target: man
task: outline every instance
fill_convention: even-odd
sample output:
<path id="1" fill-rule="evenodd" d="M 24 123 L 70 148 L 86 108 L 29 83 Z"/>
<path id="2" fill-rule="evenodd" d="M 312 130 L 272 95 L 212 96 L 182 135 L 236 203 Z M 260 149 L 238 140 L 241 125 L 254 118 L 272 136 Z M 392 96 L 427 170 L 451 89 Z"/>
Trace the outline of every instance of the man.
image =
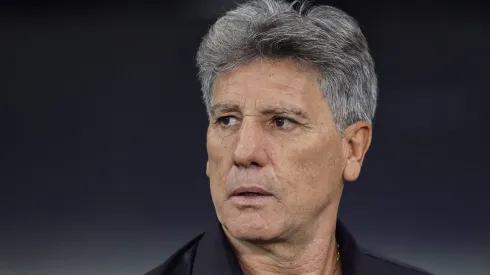
<path id="1" fill-rule="evenodd" d="M 197 58 L 203 94 L 209 117 L 207 136 L 208 159 L 206 169 L 217 217 L 216 225 L 186 244 L 163 264 L 146 274 L 185 275 L 232 275 L 236 274 L 257 275 L 275 274 L 288 275 L 298 274 L 323 275 L 410 275 L 428 273 L 362 252 L 343 224 L 336 219 L 344 181 L 354 181 L 359 175 L 365 155 L 371 143 L 372 125 L 377 100 L 377 79 L 366 41 L 357 23 L 344 12 L 329 6 L 305 7 L 274 0 L 256 0 L 244 4 L 224 15 L 212 27 L 199 48 Z"/>

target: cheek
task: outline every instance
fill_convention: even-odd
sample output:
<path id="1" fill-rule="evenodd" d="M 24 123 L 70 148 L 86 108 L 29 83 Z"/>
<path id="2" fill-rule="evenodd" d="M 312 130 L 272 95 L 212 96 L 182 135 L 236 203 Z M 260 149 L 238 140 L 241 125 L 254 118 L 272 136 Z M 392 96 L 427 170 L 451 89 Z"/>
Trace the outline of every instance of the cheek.
<path id="1" fill-rule="evenodd" d="M 208 161 L 211 167 L 215 168 L 219 167 L 222 162 L 224 161 L 230 150 L 229 139 L 217 136 L 211 128 L 207 135 L 207 142 L 206 146 L 208 155 Z"/>
<path id="2" fill-rule="evenodd" d="M 334 190 L 341 184 L 342 174 L 342 160 L 340 146 L 334 141 L 319 141 L 311 143 L 308 147 L 304 142 L 296 147 L 290 147 L 283 156 L 283 160 L 278 165 L 278 176 L 281 182 L 285 184 L 285 192 L 291 203 L 301 205 L 301 209 L 307 211 L 311 208 L 316 208 L 318 203 L 325 202 Z"/>
<path id="3" fill-rule="evenodd" d="M 207 170 L 207 174 L 209 178 L 211 186 L 211 191 L 213 196 L 225 190 L 226 180 L 230 169 L 232 165 L 230 147 L 225 139 L 221 138 L 208 134 L 207 142 L 208 164 Z"/>

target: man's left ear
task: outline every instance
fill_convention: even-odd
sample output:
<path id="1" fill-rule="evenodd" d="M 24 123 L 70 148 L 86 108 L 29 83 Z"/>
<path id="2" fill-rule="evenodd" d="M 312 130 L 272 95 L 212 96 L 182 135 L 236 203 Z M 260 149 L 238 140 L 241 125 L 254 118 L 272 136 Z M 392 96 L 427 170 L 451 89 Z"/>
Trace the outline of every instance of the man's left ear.
<path id="1" fill-rule="evenodd" d="M 343 149 L 346 162 L 344 167 L 343 176 L 344 180 L 349 181 L 353 181 L 357 179 L 360 173 L 362 164 L 366 153 L 368 150 L 371 143 L 372 135 L 372 126 L 370 122 L 360 121 L 362 122 L 357 122 L 350 125 L 344 130 L 343 135 Z"/>
<path id="2" fill-rule="evenodd" d="M 209 159 L 206 163 L 206 174 L 209 178 Z"/>

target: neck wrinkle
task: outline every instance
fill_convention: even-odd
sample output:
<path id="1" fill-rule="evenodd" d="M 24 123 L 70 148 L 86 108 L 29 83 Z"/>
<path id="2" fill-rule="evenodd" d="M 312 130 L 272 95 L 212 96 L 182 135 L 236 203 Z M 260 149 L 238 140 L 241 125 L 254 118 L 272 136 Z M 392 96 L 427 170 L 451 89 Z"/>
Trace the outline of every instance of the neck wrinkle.
<path id="1" fill-rule="evenodd" d="M 337 264 L 336 257 L 337 252 L 335 235 L 337 215 L 337 208 L 323 214 L 327 216 L 324 223 L 317 222 L 314 230 L 310 231 L 301 241 L 286 241 L 278 243 L 260 244 L 256 244 L 236 239 L 229 235 L 225 227 L 223 229 L 235 253 L 239 263 L 245 275 L 271 275 L 275 274 L 286 275 L 332 275 Z M 339 275 L 339 266 L 336 272 Z"/>

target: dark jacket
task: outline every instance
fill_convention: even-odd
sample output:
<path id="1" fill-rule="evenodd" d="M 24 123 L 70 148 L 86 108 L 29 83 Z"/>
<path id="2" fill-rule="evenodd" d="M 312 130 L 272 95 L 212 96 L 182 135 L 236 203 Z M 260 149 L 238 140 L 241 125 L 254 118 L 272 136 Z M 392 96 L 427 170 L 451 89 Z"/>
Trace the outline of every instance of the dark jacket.
<path id="1" fill-rule="evenodd" d="M 182 247 L 161 265 L 144 275 L 244 275 L 219 222 L 216 222 L 209 230 L 193 239 Z M 413 267 L 380 257 L 366 251 L 360 249 L 353 238 L 342 223 L 337 221 L 336 238 L 340 248 L 342 275 L 431 275 L 429 273 Z"/>

